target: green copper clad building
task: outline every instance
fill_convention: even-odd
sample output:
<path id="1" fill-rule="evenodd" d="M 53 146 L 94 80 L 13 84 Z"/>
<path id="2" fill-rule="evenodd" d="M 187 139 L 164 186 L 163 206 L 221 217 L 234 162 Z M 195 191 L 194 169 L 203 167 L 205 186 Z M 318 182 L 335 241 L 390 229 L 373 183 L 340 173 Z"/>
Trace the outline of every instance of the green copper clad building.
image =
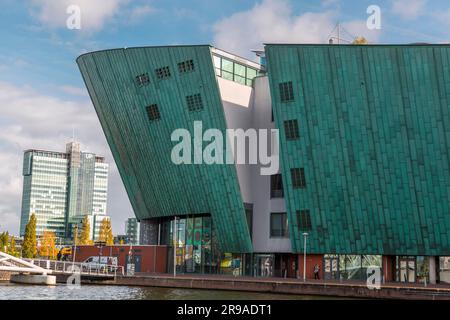
<path id="1" fill-rule="evenodd" d="M 264 51 L 256 52 L 261 58 L 261 65 L 207 45 L 133 48 L 100 51 L 82 55 L 77 61 L 116 162 L 136 215 L 141 223 L 141 243 L 177 245 L 177 269 L 181 272 L 222 272 L 235 269 L 246 275 L 295 277 L 303 273 L 303 255 L 306 240 L 307 276 L 311 277 L 313 265 L 319 264 L 324 278 L 364 278 L 368 267 L 381 267 L 385 279 L 413 282 L 425 277 L 430 281 L 450 281 L 450 45 L 299 45 L 267 44 Z M 269 175 L 262 175 L 263 164 L 175 164 L 171 157 L 176 142 L 172 136 L 175 129 L 185 129 L 195 137 L 195 123 L 202 123 L 202 130 L 216 129 L 225 134 L 226 129 L 267 130 L 273 155 L 279 146 L 279 170 Z M 204 139 L 199 146 L 204 148 L 209 142 Z"/>

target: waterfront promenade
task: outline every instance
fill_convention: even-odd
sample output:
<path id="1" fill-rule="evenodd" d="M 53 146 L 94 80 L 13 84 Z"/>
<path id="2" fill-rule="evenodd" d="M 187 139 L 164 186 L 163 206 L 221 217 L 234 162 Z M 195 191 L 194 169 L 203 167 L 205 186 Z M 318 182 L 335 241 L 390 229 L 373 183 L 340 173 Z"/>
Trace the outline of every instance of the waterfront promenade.
<path id="1" fill-rule="evenodd" d="M 437 300 L 450 300 L 450 285 L 446 284 L 428 285 L 413 283 L 404 283 L 392 282 L 381 284 L 379 289 L 369 289 L 365 282 L 358 281 L 308 280 L 304 283 L 302 279 L 279 278 L 270 278 L 238 277 L 218 275 L 188 275 L 184 274 L 175 276 L 166 274 L 138 274 L 134 276 L 118 276 L 115 282 L 99 282 L 97 283 L 132 286 L 162 287 L 173 288 L 196 289 L 223 290 L 269 293 L 304 295 L 310 295 L 328 297 L 359 298 L 376 299 L 414 299 Z"/>

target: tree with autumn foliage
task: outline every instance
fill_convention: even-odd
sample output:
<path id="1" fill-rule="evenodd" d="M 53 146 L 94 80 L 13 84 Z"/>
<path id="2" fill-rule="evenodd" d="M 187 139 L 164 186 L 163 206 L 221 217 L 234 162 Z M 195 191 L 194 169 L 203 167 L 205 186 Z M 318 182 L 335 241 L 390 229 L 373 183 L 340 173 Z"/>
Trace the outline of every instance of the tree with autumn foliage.
<path id="1" fill-rule="evenodd" d="M 91 231 L 90 220 L 89 222 L 89 218 L 86 214 L 84 217 L 82 222 L 81 233 L 79 237 L 79 241 L 77 241 L 79 245 L 91 245 L 93 244 L 93 240 L 92 240 L 90 235 Z"/>
<path id="2" fill-rule="evenodd" d="M 99 237 L 98 239 L 100 243 L 101 242 L 105 243 L 107 245 L 114 245 L 114 238 L 110 219 L 103 219 L 101 223 Z"/>
<path id="3" fill-rule="evenodd" d="M 39 248 L 39 255 L 46 258 L 51 260 L 55 260 L 56 258 L 57 252 L 56 245 L 55 241 L 56 237 L 55 233 L 50 231 L 44 231 Z"/>
<path id="4" fill-rule="evenodd" d="M 24 239 L 22 246 L 22 256 L 25 258 L 32 258 L 36 257 L 37 253 L 37 249 L 36 230 L 37 219 L 34 213 L 31 216 L 29 221 L 27 225 L 26 224 Z"/>
<path id="5" fill-rule="evenodd" d="M 20 253 L 18 252 L 16 248 L 16 244 L 15 237 L 11 235 L 9 243 L 8 254 L 13 255 L 11 256 L 19 257 Z"/>

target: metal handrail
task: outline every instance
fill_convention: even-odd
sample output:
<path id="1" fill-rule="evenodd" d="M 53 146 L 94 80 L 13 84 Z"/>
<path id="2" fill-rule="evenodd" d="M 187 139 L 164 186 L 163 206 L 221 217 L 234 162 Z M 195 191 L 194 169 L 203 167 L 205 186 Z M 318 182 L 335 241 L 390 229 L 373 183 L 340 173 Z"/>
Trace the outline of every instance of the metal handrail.
<path id="1" fill-rule="evenodd" d="M 124 275 L 124 270 L 123 266 L 110 265 L 97 263 L 72 262 L 64 261 L 48 260 L 40 259 L 22 259 L 31 263 L 36 266 L 55 272 L 68 273 L 76 273 L 77 268 L 81 272 L 79 273 L 86 275 L 93 275 L 102 276 L 104 275 L 117 277 L 117 273 L 118 274 Z"/>

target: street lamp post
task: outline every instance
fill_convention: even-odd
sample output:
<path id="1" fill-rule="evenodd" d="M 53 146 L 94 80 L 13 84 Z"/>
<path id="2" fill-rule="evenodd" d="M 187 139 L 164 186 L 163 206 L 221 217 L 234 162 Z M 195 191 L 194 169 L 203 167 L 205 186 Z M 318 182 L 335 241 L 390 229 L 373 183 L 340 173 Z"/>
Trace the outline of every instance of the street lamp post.
<path id="1" fill-rule="evenodd" d="M 174 250 L 173 263 L 174 267 L 173 272 L 174 277 L 176 277 L 176 259 L 177 241 L 178 241 L 177 236 L 178 231 L 177 224 L 177 218 L 175 215 L 174 220 L 174 230 L 173 228 L 174 236 Z"/>
<path id="2" fill-rule="evenodd" d="M 304 238 L 304 253 L 303 270 L 303 280 L 305 283 L 306 279 L 306 245 L 308 233 L 304 232 L 303 234 Z"/>
<path id="3" fill-rule="evenodd" d="M 72 256 L 73 259 L 72 264 L 72 270 L 74 267 L 75 259 L 77 247 L 78 230 L 78 226 L 75 227 L 74 244 L 74 248 Z"/>

